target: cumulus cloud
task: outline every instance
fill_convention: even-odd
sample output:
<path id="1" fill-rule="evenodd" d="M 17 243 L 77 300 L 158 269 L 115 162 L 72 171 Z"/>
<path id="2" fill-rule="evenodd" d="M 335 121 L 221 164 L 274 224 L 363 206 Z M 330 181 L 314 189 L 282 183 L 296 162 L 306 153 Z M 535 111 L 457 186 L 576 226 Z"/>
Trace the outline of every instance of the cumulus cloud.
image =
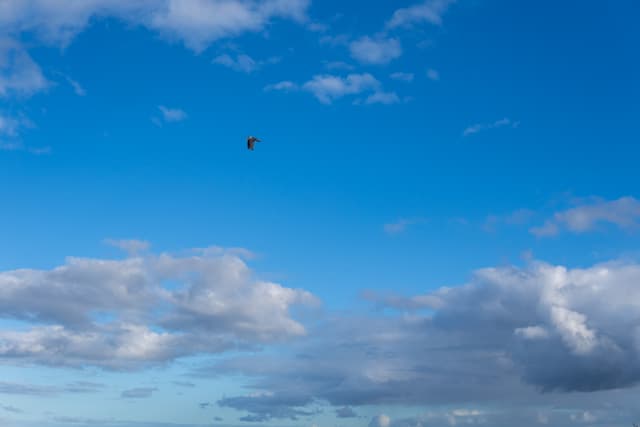
<path id="1" fill-rule="evenodd" d="M 395 11 L 392 17 L 387 24 L 387 28 L 410 27 L 417 24 L 428 23 L 438 26 L 442 24 L 442 17 L 455 0 L 428 0 L 406 8 L 402 8 Z"/>
<path id="2" fill-rule="evenodd" d="M 521 122 L 517 121 L 513 121 L 508 118 L 504 118 L 491 123 L 483 123 L 477 124 L 470 126 L 463 131 L 463 136 L 469 136 L 478 133 L 482 131 L 500 128 L 506 127 L 517 128 Z"/>
<path id="3" fill-rule="evenodd" d="M 402 49 L 399 40 L 394 38 L 373 38 L 366 36 L 350 43 L 349 48 L 352 57 L 363 64 L 374 64 L 379 65 L 388 63 L 402 55 Z"/>
<path id="4" fill-rule="evenodd" d="M 370 74 L 365 73 L 363 74 L 350 74 L 343 78 L 338 76 L 330 75 L 317 75 L 303 85 L 302 88 L 307 91 L 312 93 L 319 101 L 325 104 L 329 104 L 338 99 L 348 95 L 352 95 L 372 91 L 377 91 L 381 86 L 380 82 Z"/>
<path id="5" fill-rule="evenodd" d="M 48 270 L 23 269 L 0 272 L 0 318 L 20 320 L 32 325 L 26 328 L 0 330 L 0 359 L 14 359 L 49 365 L 81 366 L 90 365 L 114 369 L 134 369 L 198 353 L 215 353 L 229 349 L 248 348 L 256 344 L 281 341 L 306 334 L 306 328 L 290 316 L 289 309 L 296 305 L 317 305 L 317 299 L 307 292 L 256 279 L 245 262 L 233 252 L 215 251 L 197 251 L 185 256 L 162 255 L 130 256 L 121 260 L 69 258 L 64 265 Z"/>
<path id="6" fill-rule="evenodd" d="M 306 22 L 306 11 L 309 5 L 309 0 L 260 0 L 256 1 L 234 0 L 143 0 L 134 2 L 127 0 L 94 0 L 82 1 L 50 0 L 7 0 L 0 3 L 0 29 L 2 33 L 15 35 L 25 32 L 33 33 L 47 43 L 64 46 L 88 26 L 93 18 L 115 18 L 159 32 L 164 38 L 180 41 L 195 51 L 201 51 L 219 39 L 237 36 L 244 33 L 261 31 L 272 19 L 283 18 L 302 23 Z"/>
<path id="7" fill-rule="evenodd" d="M 334 316 L 313 328 L 311 337 L 292 344 L 283 354 L 236 357 L 219 362 L 198 374 L 226 372 L 245 375 L 253 379 L 249 386 L 281 397 L 278 401 L 279 408 L 286 403 L 286 396 L 295 396 L 297 408 L 304 402 L 326 401 L 337 408 L 364 405 L 460 405 L 467 402 L 524 405 L 551 405 L 563 400 L 575 403 L 566 392 L 593 392 L 592 403 L 612 398 L 616 389 L 634 387 L 640 380 L 640 330 L 636 320 L 640 317 L 640 264 L 613 262 L 576 270 L 536 261 L 523 268 L 509 267 L 481 269 L 466 285 L 443 288 L 423 295 L 378 299 L 378 303 L 403 310 L 402 314 Z M 440 416 L 459 420 L 492 416 L 477 409 L 459 407 Z M 420 313 L 412 308 L 428 308 L 430 312 Z M 244 409 L 257 416 L 252 407 L 245 405 Z M 537 423 L 536 412 L 527 415 Z M 504 420 L 497 425 L 510 425 Z"/>
<path id="8" fill-rule="evenodd" d="M 557 212 L 541 226 L 531 228 L 531 233 L 539 237 L 543 237 L 556 235 L 564 230 L 574 233 L 583 233 L 595 230 L 601 224 L 610 224 L 626 230 L 634 229 L 638 227 L 640 218 L 640 201 L 632 197 L 629 196 L 609 201 L 597 198 L 590 202 L 576 206 L 561 212 Z"/>

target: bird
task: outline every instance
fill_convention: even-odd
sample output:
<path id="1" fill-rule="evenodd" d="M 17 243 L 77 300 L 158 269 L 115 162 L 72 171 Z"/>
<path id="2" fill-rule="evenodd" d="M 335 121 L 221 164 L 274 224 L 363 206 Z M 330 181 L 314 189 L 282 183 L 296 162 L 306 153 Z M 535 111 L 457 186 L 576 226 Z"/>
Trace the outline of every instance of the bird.
<path id="1" fill-rule="evenodd" d="M 261 140 L 253 136 L 249 136 L 247 139 L 247 147 L 248 149 L 253 151 L 254 150 L 255 142 L 261 142 Z"/>

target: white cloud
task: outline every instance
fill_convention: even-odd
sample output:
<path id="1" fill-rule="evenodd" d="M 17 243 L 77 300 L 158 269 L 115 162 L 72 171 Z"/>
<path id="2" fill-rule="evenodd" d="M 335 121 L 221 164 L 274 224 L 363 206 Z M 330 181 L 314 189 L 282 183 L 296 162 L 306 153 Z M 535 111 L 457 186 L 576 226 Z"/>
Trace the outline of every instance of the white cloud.
<path id="1" fill-rule="evenodd" d="M 364 64 L 386 64 L 401 56 L 402 50 L 399 40 L 394 38 L 378 38 L 374 39 L 370 37 L 366 36 L 349 43 L 349 49 L 353 58 Z"/>
<path id="2" fill-rule="evenodd" d="M 442 25 L 442 16 L 456 0 L 427 0 L 423 2 L 409 7 L 396 10 L 387 25 L 388 28 L 407 27 L 426 22 L 435 25 Z"/>
<path id="3" fill-rule="evenodd" d="M 150 243 L 147 241 L 136 240 L 130 239 L 120 239 L 122 240 L 114 239 L 105 239 L 105 243 L 107 244 L 123 250 L 129 254 L 134 255 L 140 252 L 147 251 L 150 247 Z"/>
<path id="4" fill-rule="evenodd" d="M 427 72 L 427 77 L 431 80 L 436 81 L 440 80 L 440 75 L 438 71 L 434 69 L 428 69 Z"/>
<path id="5" fill-rule="evenodd" d="M 180 41 L 195 51 L 201 51 L 219 39 L 237 36 L 244 33 L 261 31 L 273 18 L 289 19 L 302 23 L 306 21 L 306 11 L 309 5 L 309 0 L 259 0 L 255 1 L 237 0 L 94 0 L 77 1 L 59 0 L 6 0 L 0 3 L 0 32 L 16 35 L 22 32 L 34 32 L 45 42 L 64 46 L 88 26 L 92 18 L 103 18 L 112 17 L 157 31 L 167 39 Z"/>
<path id="6" fill-rule="evenodd" d="M 267 91 L 291 91 L 299 89 L 296 83 L 289 81 L 282 81 L 277 83 L 265 86 L 264 90 Z"/>
<path id="7" fill-rule="evenodd" d="M 370 74 L 365 73 L 363 74 L 350 74 L 344 78 L 332 75 L 317 75 L 303 85 L 303 89 L 310 92 L 321 102 L 325 104 L 329 104 L 338 99 L 348 95 L 360 94 L 364 92 L 375 91 L 381 87 L 380 82 Z"/>
<path id="8" fill-rule="evenodd" d="M 30 96 L 47 88 L 49 83 L 38 66 L 27 52 L 18 42 L 4 38 L 0 38 L 0 97 L 6 97 L 10 95 L 25 96 Z M 2 13 L 2 3 L 0 3 L 0 17 Z"/>
<path id="9" fill-rule="evenodd" d="M 160 105 L 158 108 L 162 114 L 162 118 L 166 123 L 173 122 L 179 122 L 184 120 L 188 117 L 187 113 L 180 109 L 176 108 L 170 108 Z"/>
<path id="10" fill-rule="evenodd" d="M 508 118 L 503 118 L 492 123 L 484 124 L 476 124 L 465 129 L 462 136 L 469 136 L 478 133 L 482 131 L 500 128 L 505 127 L 517 128 L 521 122 L 515 121 L 515 122 Z"/>
<path id="11" fill-rule="evenodd" d="M 389 234 L 398 234 L 404 232 L 409 226 L 425 222 L 425 218 L 421 218 L 402 218 L 392 223 L 388 223 L 384 225 L 384 231 Z"/>
<path id="12" fill-rule="evenodd" d="M 564 229 L 573 233 L 584 233 L 596 229 L 599 224 L 606 223 L 614 225 L 622 229 L 629 230 L 639 227 L 640 213 L 640 201 L 632 197 L 627 196 L 614 200 L 608 201 L 601 199 L 596 199 L 590 203 L 580 205 L 554 214 L 552 218 L 548 220 L 541 226 L 532 228 L 530 232 L 539 237 L 554 236 Z"/>
<path id="13" fill-rule="evenodd" d="M 225 66 L 239 72 L 243 72 L 248 74 L 257 70 L 266 64 L 272 64 L 277 62 L 281 59 L 275 56 L 264 61 L 257 61 L 245 54 L 239 54 L 234 58 L 228 54 L 223 54 L 213 59 L 213 63 Z"/>
<path id="14" fill-rule="evenodd" d="M 413 78 L 415 77 L 413 73 L 397 72 L 390 74 L 391 78 L 395 80 L 407 82 L 411 82 L 415 79 Z"/>
<path id="15" fill-rule="evenodd" d="M 72 87 L 76 95 L 81 96 L 86 96 L 86 90 L 82 87 L 80 83 L 74 80 L 67 76 L 66 78 L 68 82 Z"/>
<path id="16" fill-rule="evenodd" d="M 92 365 L 115 369 L 136 368 L 169 361 L 179 357 L 202 353 L 214 353 L 255 344 L 279 341 L 306 334 L 306 328 L 288 314 L 292 305 L 317 305 L 317 299 L 307 292 L 256 279 L 246 264 L 233 252 L 197 251 L 192 255 L 179 257 L 168 254 L 129 257 L 122 260 L 69 258 L 65 264 L 50 270 L 25 269 L 0 272 L 0 318 L 21 320 L 32 326 L 25 328 L 0 330 L 0 358 L 20 359 L 40 364 L 74 366 Z"/>
<path id="17" fill-rule="evenodd" d="M 401 101 L 397 93 L 393 92 L 388 92 L 378 91 L 368 96 L 363 103 L 367 105 L 376 104 L 382 104 L 387 105 L 400 103 Z"/>

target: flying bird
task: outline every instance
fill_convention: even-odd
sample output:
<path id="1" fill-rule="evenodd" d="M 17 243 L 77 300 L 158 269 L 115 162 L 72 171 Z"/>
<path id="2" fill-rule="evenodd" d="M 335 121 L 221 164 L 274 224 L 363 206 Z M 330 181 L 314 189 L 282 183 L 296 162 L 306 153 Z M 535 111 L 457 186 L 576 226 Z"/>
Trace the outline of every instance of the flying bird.
<path id="1" fill-rule="evenodd" d="M 261 140 L 253 136 L 249 136 L 247 139 L 247 147 L 248 149 L 253 151 L 254 150 L 255 142 L 261 142 Z"/>

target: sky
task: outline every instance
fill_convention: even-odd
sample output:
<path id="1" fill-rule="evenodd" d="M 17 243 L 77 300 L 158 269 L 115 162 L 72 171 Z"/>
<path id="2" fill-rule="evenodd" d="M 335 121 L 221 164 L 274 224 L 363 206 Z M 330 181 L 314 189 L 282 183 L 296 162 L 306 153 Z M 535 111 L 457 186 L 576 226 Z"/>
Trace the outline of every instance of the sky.
<path id="1" fill-rule="evenodd" d="M 569 0 L 354 0 L 0 0 L 0 325 L 0 425 L 10 427 L 315 427 L 574 426 L 619 427 L 640 421 L 640 175 L 638 171 L 640 102 L 639 4 L 632 0 L 604 2 Z M 253 152 L 245 147 L 248 135 L 260 137 Z"/>

